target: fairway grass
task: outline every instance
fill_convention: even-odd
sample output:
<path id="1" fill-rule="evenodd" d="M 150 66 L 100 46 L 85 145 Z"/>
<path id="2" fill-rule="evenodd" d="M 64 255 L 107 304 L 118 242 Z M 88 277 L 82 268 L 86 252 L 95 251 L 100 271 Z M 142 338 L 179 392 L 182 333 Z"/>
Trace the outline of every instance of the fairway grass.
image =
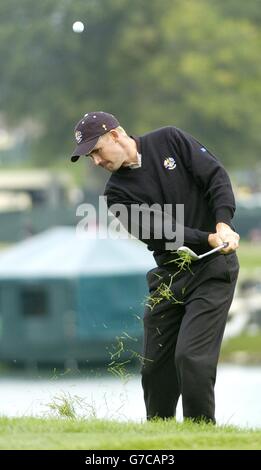
<path id="1" fill-rule="evenodd" d="M 237 254 L 238 256 L 241 269 L 250 271 L 253 270 L 257 269 L 261 269 L 261 243 L 258 243 L 243 241 L 244 240 L 240 241 L 239 249 L 237 250 Z"/>
<path id="2" fill-rule="evenodd" d="M 3 417 L 0 420 L 0 449 L 11 450 L 19 450 L 32 449 L 45 450 L 49 449 L 94 450 L 119 449 L 138 450 L 169 449 L 173 450 L 186 449 L 261 449 L 261 429 L 251 430 L 227 426 L 222 427 L 209 424 L 177 423 L 174 419 L 165 421 L 159 420 L 154 422 L 136 423 L 131 422 L 123 423 L 93 419 L 89 420 L 61 419 L 15 418 L 11 419 Z"/>

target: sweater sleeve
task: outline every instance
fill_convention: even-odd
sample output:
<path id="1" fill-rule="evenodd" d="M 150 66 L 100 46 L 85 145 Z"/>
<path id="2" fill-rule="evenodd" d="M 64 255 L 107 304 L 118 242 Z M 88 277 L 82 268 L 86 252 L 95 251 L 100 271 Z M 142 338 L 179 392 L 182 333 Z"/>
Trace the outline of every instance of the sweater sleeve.
<path id="1" fill-rule="evenodd" d="M 229 176 L 222 165 L 218 160 L 208 149 L 187 133 L 179 129 L 172 127 L 171 134 L 174 145 L 178 146 L 179 153 L 184 162 L 185 167 L 190 171 L 197 184 L 203 189 L 205 198 L 207 199 L 216 219 L 216 223 L 223 222 L 230 225 L 235 211 L 235 200 Z"/>
<path id="2" fill-rule="evenodd" d="M 147 244 L 150 250 L 169 250 L 174 249 L 166 245 L 179 241 L 176 237 L 175 233 L 181 233 L 179 225 L 173 216 L 155 208 L 151 208 L 145 204 L 138 204 L 133 201 L 128 200 L 125 195 L 117 190 L 113 191 L 109 190 L 104 193 L 107 198 L 107 205 L 110 211 L 120 222 L 123 226 L 131 235 Z M 181 231 L 184 230 L 184 244 L 200 245 L 208 248 L 208 237 L 210 232 L 206 232 L 188 227 L 182 225 Z M 164 215 L 165 222 L 169 223 L 174 234 L 173 238 L 167 237 L 164 230 L 160 232 L 160 237 L 157 227 L 161 226 L 163 215 Z M 124 206 L 125 211 L 119 210 L 120 206 Z M 180 244 L 183 245 L 183 240 Z"/>

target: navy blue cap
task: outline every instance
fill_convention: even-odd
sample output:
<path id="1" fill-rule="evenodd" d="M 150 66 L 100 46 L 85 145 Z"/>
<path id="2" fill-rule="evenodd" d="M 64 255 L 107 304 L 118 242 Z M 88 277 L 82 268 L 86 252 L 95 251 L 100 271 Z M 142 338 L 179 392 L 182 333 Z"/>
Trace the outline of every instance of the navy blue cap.
<path id="1" fill-rule="evenodd" d="M 71 157 L 71 162 L 76 162 L 81 155 L 88 155 L 92 151 L 96 144 L 100 136 L 104 135 L 104 134 L 120 125 L 116 117 L 111 114 L 100 111 L 94 112 L 86 113 L 83 117 L 77 124 L 75 128 L 75 137 L 77 145 Z"/>

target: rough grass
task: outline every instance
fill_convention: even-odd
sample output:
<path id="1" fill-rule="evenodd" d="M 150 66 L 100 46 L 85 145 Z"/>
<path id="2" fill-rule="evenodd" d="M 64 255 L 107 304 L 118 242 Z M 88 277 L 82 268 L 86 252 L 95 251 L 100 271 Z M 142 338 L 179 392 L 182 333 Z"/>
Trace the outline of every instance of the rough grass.
<path id="1" fill-rule="evenodd" d="M 106 449 L 127 449 L 131 450 L 152 449 L 260 449 L 261 443 L 261 429 L 249 430 L 228 426 L 222 427 L 216 427 L 210 424 L 195 424 L 190 422 L 178 423 L 173 419 L 164 421 L 160 420 L 153 422 L 137 423 L 120 423 L 115 421 L 93 420 L 55 419 L 21 418 L 10 419 L 2 417 L 0 421 L 0 449 L 83 449 L 87 450 Z"/>

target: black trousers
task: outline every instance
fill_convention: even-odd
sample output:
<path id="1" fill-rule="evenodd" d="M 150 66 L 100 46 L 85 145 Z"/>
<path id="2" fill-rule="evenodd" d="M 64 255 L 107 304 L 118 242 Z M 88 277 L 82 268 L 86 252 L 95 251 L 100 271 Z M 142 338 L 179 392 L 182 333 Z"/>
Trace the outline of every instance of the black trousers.
<path id="1" fill-rule="evenodd" d="M 175 264 L 155 268 L 148 272 L 147 279 L 151 298 L 158 295 L 157 288 L 170 285 L 171 295 L 183 303 L 176 304 L 173 298 L 164 298 L 153 307 L 153 302 L 145 308 L 144 317 L 144 344 L 142 374 L 142 383 L 147 414 L 147 420 L 155 417 L 168 418 L 175 416 L 178 399 L 182 395 L 183 416 L 197 421 L 202 419 L 206 421 L 215 422 L 215 407 L 214 388 L 216 377 L 217 364 L 228 312 L 232 301 L 239 268 L 236 253 L 225 255 L 220 254 L 194 262 L 191 266 L 193 274 L 188 270 L 177 273 L 178 269 Z"/>

